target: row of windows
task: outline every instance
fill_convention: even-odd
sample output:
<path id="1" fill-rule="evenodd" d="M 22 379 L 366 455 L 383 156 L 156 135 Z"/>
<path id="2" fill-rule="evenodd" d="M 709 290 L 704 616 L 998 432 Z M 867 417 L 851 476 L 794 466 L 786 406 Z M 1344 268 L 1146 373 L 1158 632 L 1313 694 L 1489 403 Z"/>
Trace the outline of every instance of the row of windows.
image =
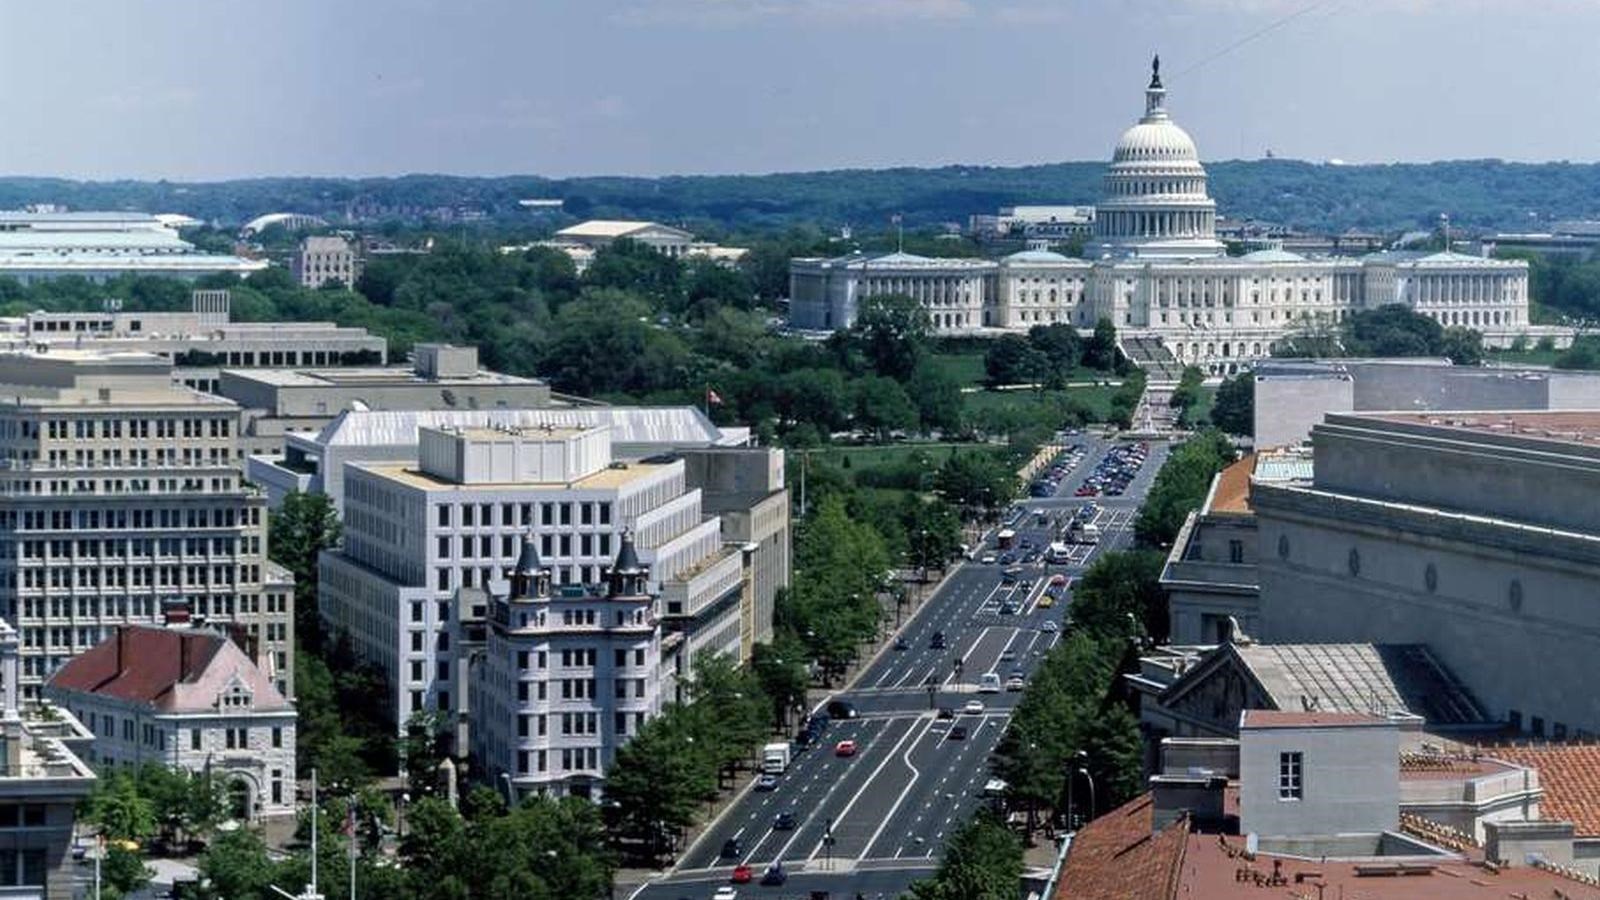
<path id="1" fill-rule="evenodd" d="M 557 771 L 594 771 L 599 769 L 598 747 L 565 749 L 561 751 L 561 768 Z M 547 750 L 536 751 L 519 751 L 517 768 L 519 774 L 532 774 L 535 770 L 530 768 L 530 761 L 536 762 L 536 772 L 542 773 L 547 771 Z"/>
<path id="2" fill-rule="evenodd" d="M 442 561 L 452 558 L 452 548 L 458 546 L 460 559 L 497 558 L 514 559 L 520 552 L 520 538 L 513 534 L 501 534 L 499 538 L 499 553 L 496 553 L 495 537 L 491 535 L 463 535 L 453 542 L 450 536 L 436 536 L 436 558 Z M 577 556 L 610 556 L 612 544 L 610 532 L 597 533 L 581 533 L 577 535 Z M 541 557 L 557 558 L 573 556 L 574 535 L 565 533 L 557 535 L 546 533 L 539 536 Z"/>
<path id="3" fill-rule="evenodd" d="M 560 679 L 562 700 L 576 700 L 593 699 L 597 698 L 596 679 Z M 645 699 L 648 694 L 648 681 L 643 678 L 629 679 L 615 679 L 613 686 L 614 698 L 619 699 L 628 699 L 630 694 L 637 699 Z M 548 701 L 549 693 L 546 681 L 518 681 L 517 686 L 517 698 L 520 703 Z"/>
<path id="4" fill-rule="evenodd" d="M 575 511 L 578 525 L 610 525 L 612 517 L 612 504 L 608 502 L 582 502 L 564 501 L 535 503 L 484 503 L 438 504 L 435 515 L 438 527 L 451 527 L 454 520 L 462 527 L 489 527 L 494 525 L 528 527 L 536 525 L 572 525 Z M 536 506 L 540 516 L 536 523 L 533 518 Z M 496 520 L 496 508 L 500 514 Z"/>

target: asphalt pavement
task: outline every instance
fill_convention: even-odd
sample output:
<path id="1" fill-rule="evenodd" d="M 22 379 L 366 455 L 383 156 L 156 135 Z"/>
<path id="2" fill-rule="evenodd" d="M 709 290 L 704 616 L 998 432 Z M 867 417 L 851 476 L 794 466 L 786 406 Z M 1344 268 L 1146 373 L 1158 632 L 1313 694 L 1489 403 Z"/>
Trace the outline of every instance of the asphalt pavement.
<path id="1" fill-rule="evenodd" d="M 1074 545 L 1069 564 L 1024 564 L 1014 583 L 1003 583 L 1004 566 L 971 560 L 956 567 L 900 630 L 905 649 L 887 649 L 834 698 L 851 702 L 859 717 L 831 722 L 814 748 L 799 751 L 774 791 L 748 791 L 701 834 L 668 875 L 642 887 L 631 896 L 637 900 L 707 898 L 728 882 L 736 864 L 750 866 L 756 879 L 777 861 L 789 877 L 784 886 L 738 885 L 740 898 L 806 898 L 813 890 L 828 890 L 834 899 L 899 897 L 912 882 L 932 874 L 945 839 L 983 802 L 989 759 L 1020 693 L 979 693 L 981 675 L 994 671 L 1004 680 L 1015 669 L 1029 675 L 1060 636 L 1039 629 L 1047 619 L 1062 623 L 1071 597 L 1044 609 L 1038 603 L 1052 574 L 1078 575 L 1099 552 L 1131 546 L 1133 518 L 1168 450 L 1164 442 L 1152 442 L 1145 463 L 1122 497 L 1077 498 L 1073 492 L 1115 442 L 1087 435 L 1068 439 L 1087 447 L 1082 461 L 1061 482 L 1057 497 L 1019 499 L 1022 517 L 1012 524 L 1017 543 L 1044 550 L 1073 511 L 1093 498 L 1101 537 L 1096 545 Z M 838 757 L 834 748 L 843 739 L 857 742 L 854 756 Z M 785 831 L 773 827 L 780 812 L 792 813 L 796 827 Z M 966 714 L 962 708 L 972 699 L 983 703 L 983 713 Z M 954 724 L 967 728 L 963 740 L 949 737 Z M 954 718 L 939 719 L 938 707 L 954 709 Z M 943 633 L 945 649 L 934 648 L 934 632 Z M 1007 601 L 1016 605 L 1016 613 L 1001 613 Z M 995 530 L 985 546 L 993 550 Z"/>

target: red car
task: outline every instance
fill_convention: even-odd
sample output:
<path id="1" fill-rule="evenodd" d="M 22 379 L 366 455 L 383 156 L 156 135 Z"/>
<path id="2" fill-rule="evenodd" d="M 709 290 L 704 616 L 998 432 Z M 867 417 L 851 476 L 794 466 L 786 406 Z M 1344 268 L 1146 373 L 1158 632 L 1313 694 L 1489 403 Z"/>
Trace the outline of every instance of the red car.
<path id="1" fill-rule="evenodd" d="M 742 884 L 751 882 L 753 878 L 753 872 L 750 866 L 741 864 L 735 867 L 732 872 L 730 880 L 734 883 L 738 883 Z"/>
<path id="2" fill-rule="evenodd" d="M 836 744 L 835 751 L 836 756 L 841 757 L 850 757 L 854 756 L 857 750 L 857 743 L 853 740 L 842 740 Z"/>

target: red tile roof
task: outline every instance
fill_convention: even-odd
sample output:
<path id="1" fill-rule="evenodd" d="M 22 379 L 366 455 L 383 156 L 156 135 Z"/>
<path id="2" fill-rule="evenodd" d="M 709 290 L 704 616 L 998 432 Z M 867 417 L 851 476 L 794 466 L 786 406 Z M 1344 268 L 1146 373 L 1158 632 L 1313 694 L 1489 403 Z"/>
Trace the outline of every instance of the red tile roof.
<path id="1" fill-rule="evenodd" d="M 1541 816 L 1546 819 L 1572 821 L 1579 836 L 1600 836 L 1600 745 L 1588 744 L 1516 746 L 1495 746 L 1481 748 L 1483 753 L 1498 759 L 1537 769 L 1544 796 L 1540 803 Z"/>
<path id="2" fill-rule="evenodd" d="M 1557 873 L 1523 865 L 1492 870 L 1483 866 L 1481 858 L 1447 856 L 1428 862 L 1416 857 L 1329 860 L 1258 853 L 1252 858 L 1244 853 L 1245 838 L 1196 833 L 1186 835 L 1180 896 L 1186 900 L 1302 900 L 1321 897 L 1325 900 L 1471 900 L 1600 900 L 1600 888 L 1590 887 Z M 1393 868 L 1402 863 L 1411 867 L 1408 872 Z M 1145 896 L 1130 892 L 1119 895 L 1128 898 Z M 1075 892 L 1059 897 L 1076 898 Z"/>
<path id="3" fill-rule="evenodd" d="M 1288 710 L 1252 710 L 1244 710 L 1241 720 L 1241 728 L 1278 728 L 1341 727 L 1388 724 L 1388 719 L 1364 713 L 1332 712 L 1303 712 Z"/>
<path id="4" fill-rule="evenodd" d="M 49 685 L 55 688 L 101 695 L 162 708 L 176 686 L 199 676 L 227 643 L 226 638 L 212 633 L 147 626 L 119 626 L 115 635 L 70 660 L 51 677 Z"/>
<path id="5" fill-rule="evenodd" d="M 1174 900 L 1177 895 L 1188 829 L 1187 819 L 1179 818 L 1159 832 L 1152 832 L 1153 802 L 1150 794 L 1146 793 L 1119 808 L 1097 818 L 1080 830 L 1073 839 L 1054 900 Z"/>
<path id="6" fill-rule="evenodd" d="M 1250 478 L 1254 471 L 1256 462 L 1256 455 L 1251 452 L 1223 469 L 1219 474 L 1208 512 L 1221 513 L 1247 514 L 1251 512 L 1251 507 L 1249 502 Z"/>

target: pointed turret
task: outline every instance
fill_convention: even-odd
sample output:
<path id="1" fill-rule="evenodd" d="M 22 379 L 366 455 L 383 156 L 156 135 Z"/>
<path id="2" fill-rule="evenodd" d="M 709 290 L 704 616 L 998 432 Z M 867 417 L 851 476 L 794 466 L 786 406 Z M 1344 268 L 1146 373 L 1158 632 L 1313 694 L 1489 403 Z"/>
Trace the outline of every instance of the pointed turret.
<path id="1" fill-rule="evenodd" d="M 615 561 L 609 572 L 609 595 L 615 597 L 644 595 L 648 570 L 640 563 L 634 543 L 631 531 L 624 531 L 621 536 L 621 544 Z"/>
<path id="2" fill-rule="evenodd" d="M 548 595 L 550 573 L 542 564 L 533 533 L 529 532 L 525 535 L 516 565 L 511 577 L 511 599 L 525 599 Z"/>

